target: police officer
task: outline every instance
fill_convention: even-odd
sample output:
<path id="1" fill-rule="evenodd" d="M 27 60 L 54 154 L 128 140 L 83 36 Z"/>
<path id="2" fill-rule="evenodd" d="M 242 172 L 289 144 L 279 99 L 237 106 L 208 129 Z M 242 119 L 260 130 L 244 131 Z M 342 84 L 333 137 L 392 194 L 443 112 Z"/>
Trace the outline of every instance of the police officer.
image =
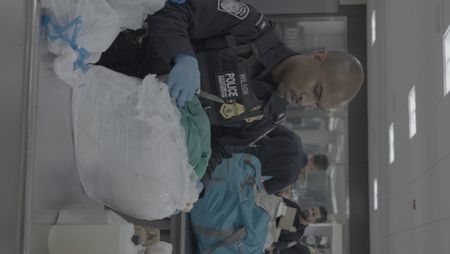
<path id="1" fill-rule="evenodd" d="M 264 187 L 268 194 L 273 194 L 296 182 L 302 169 L 308 164 L 308 155 L 304 152 L 301 140 L 296 133 L 281 125 L 277 125 L 273 130 L 251 147 L 244 150 L 243 152 L 254 155 L 259 158 L 261 165 L 261 174 L 264 176 L 268 176 L 271 178 L 263 182 Z"/>
<path id="2" fill-rule="evenodd" d="M 165 6 L 146 20 L 147 30 L 137 32 L 129 31 L 122 32 L 111 46 L 102 56 L 98 64 L 128 75 L 142 78 L 149 73 L 158 74 L 168 74 L 167 84 L 172 97 L 180 107 L 191 99 L 199 89 L 203 106 L 211 121 L 212 127 L 212 145 L 213 153 L 211 161 L 212 168 L 223 158 L 230 157 L 233 152 L 239 151 L 266 134 L 283 119 L 286 107 L 289 103 L 303 105 L 316 104 L 322 108 L 332 108 L 349 102 L 356 94 L 360 88 L 364 78 L 362 67 L 356 58 L 346 52 L 329 52 L 323 51 L 305 55 L 295 53 L 283 44 L 276 33 L 275 24 L 269 21 L 253 7 L 238 0 L 189 0 L 184 3 L 166 2 Z"/>

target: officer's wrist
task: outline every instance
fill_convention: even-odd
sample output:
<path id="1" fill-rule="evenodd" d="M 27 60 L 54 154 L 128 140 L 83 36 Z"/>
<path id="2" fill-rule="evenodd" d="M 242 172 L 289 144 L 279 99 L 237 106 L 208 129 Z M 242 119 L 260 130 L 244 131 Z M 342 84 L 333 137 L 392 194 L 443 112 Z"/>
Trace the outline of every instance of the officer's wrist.
<path id="1" fill-rule="evenodd" d="M 188 61 L 192 62 L 196 64 L 198 64 L 198 62 L 196 58 L 190 55 L 184 54 L 180 54 L 176 56 L 175 55 L 174 62 L 177 63 L 178 63 L 182 61 Z"/>

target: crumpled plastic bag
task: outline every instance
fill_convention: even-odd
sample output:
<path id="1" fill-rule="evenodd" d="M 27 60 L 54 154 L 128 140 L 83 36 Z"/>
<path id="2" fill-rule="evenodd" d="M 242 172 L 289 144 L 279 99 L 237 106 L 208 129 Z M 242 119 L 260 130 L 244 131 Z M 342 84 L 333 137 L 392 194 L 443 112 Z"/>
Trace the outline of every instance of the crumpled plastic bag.
<path id="1" fill-rule="evenodd" d="M 163 7 L 165 3 L 165 0 L 108 0 L 111 6 L 116 10 L 120 20 L 120 25 L 121 29 L 127 28 L 134 30 L 138 29 L 142 27 L 143 23 L 147 16 L 152 14 Z"/>
<path id="2" fill-rule="evenodd" d="M 48 37 L 48 50 L 57 56 L 54 63 L 54 66 L 57 76 L 68 84 L 73 87 L 78 87 L 82 82 L 82 76 L 89 68 L 89 63 L 96 63 L 100 58 L 102 52 L 106 51 L 113 42 L 121 30 L 126 28 L 135 29 L 142 28 L 144 20 L 148 15 L 152 14 L 164 6 L 165 0 L 41 0 L 41 5 L 44 9 L 42 18 L 42 22 Z"/>
<path id="3" fill-rule="evenodd" d="M 198 199 L 199 190 L 196 186 L 198 180 L 193 169 L 188 163 L 187 150 L 185 142 L 184 131 L 180 125 L 180 115 L 175 106 L 171 103 L 167 86 L 151 75 L 142 80 L 121 74 L 100 66 L 92 66 L 84 77 L 84 85 L 75 91 L 73 101 L 76 162 L 81 182 L 85 191 L 90 197 L 103 202 L 114 209 L 140 219 L 153 220 L 167 217 L 193 203 Z"/>
<path id="4" fill-rule="evenodd" d="M 80 77 L 81 72 L 86 72 L 88 68 L 88 63 L 94 63 L 98 61 L 102 52 L 104 52 L 112 43 L 120 31 L 119 16 L 106 0 L 41 0 L 41 5 L 45 9 L 42 20 L 43 25 L 45 26 L 48 38 L 48 50 L 52 53 L 57 55 L 55 62 L 55 69 L 64 70 L 64 72 L 56 72 L 59 78 L 71 85 L 75 85 L 82 82 L 73 83 L 73 80 Z"/>
<path id="5" fill-rule="evenodd" d="M 64 28 L 64 32 L 71 40 L 74 33 L 78 33 L 76 37 L 76 44 L 80 47 L 84 48 L 89 52 L 104 52 L 111 44 L 120 31 L 119 26 L 119 16 L 106 0 L 41 0 L 41 6 L 46 9 L 46 13 L 59 27 Z M 48 40 L 48 47 L 49 51 L 57 55 L 61 54 L 65 48 L 70 47 L 69 43 L 59 40 Z M 49 33 L 55 35 L 60 34 L 54 26 L 49 26 Z"/>

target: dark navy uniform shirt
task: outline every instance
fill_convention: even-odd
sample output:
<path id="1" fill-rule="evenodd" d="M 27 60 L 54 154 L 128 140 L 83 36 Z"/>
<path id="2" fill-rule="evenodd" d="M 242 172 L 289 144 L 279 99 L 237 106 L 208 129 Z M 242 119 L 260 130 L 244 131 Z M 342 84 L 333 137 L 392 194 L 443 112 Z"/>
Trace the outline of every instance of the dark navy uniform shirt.
<path id="1" fill-rule="evenodd" d="M 158 74 L 167 74 L 173 64 L 174 57 L 180 54 L 185 54 L 195 56 L 198 49 L 209 49 L 205 42 L 223 39 L 229 34 L 233 34 L 237 45 L 249 43 L 255 40 L 272 25 L 264 16 L 251 6 L 237 0 L 189 0 L 180 5 L 167 1 L 164 7 L 146 20 L 148 28 L 143 38 L 137 38 L 140 32 L 127 31 L 121 33 L 113 44 L 102 56 L 98 64 L 128 75 L 142 78 L 149 73 Z M 271 69 L 256 65 L 253 69 L 258 73 L 268 73 L 265 77 L 257 82 L 253 82 L 252 87 L 257 97 L 270 102 L 266 105 L 269 114 L 262 119 L 251 123 L 242 122 L 242 126 L 212 126 L 212 147 L 213 153 L 210 165 L 212 169 L 224 158 L 230 157 L 232 153 L 242 151 L 251 143 L 274 127 L 278 119 L 283 117 L 287 102 L 275 94 L 276 85 L 271 78 Z M 270 58 L 275 66 L 289 56 L 296 54 L 279 41 L 277 49 Z"/>

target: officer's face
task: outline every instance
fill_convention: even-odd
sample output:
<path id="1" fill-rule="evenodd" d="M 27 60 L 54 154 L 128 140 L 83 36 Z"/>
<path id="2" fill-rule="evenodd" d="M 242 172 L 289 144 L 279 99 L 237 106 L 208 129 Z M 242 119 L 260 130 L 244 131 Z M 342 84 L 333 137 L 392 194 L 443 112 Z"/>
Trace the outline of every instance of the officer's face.
<path id="1" fill-rule="evenodd" d="M 327 74 L 323 67 L 323 63 L 326 58 L 326 52 L 320 52 L 310 56 L 298 56 L 285 73 L 278 86 L 278 93 L 291 104 L 306 106 L 315 104 L 322 108 L 332 108 L 347 102 L 351 87 L 347 85 L 348 80 L 340 80 Z"/>
<path id="2" fill-rule="evenodd" d="M 321 99 L 324 94 L 324 89 L 327 81 L 323 72 L 320 67 L 320 63 L 326 58 L 326 52 L 321 52 L 311 56 L 295 56 L 281 79 L 278 89 L 279 94 L 291 104 L 306 106 L 316 104 L 320 104 Z"/>
<path id="3" fill-rule="evenodd" d="M 316 104 L 320 104 L 321 99 L 324 94 L 324 88 L 326 85 L 324 78 L 318 78 L 321 76 L 315 73 L 318 71 L 308 67 L 309 71 L 305 70 L 305 68 L 298 68 L 298 70 L 290 70 L 286 75 L 282 82 L 279 83 L 278 90 L 279 94 L 289 102 L 290 104 L 306 106 Z"/>

